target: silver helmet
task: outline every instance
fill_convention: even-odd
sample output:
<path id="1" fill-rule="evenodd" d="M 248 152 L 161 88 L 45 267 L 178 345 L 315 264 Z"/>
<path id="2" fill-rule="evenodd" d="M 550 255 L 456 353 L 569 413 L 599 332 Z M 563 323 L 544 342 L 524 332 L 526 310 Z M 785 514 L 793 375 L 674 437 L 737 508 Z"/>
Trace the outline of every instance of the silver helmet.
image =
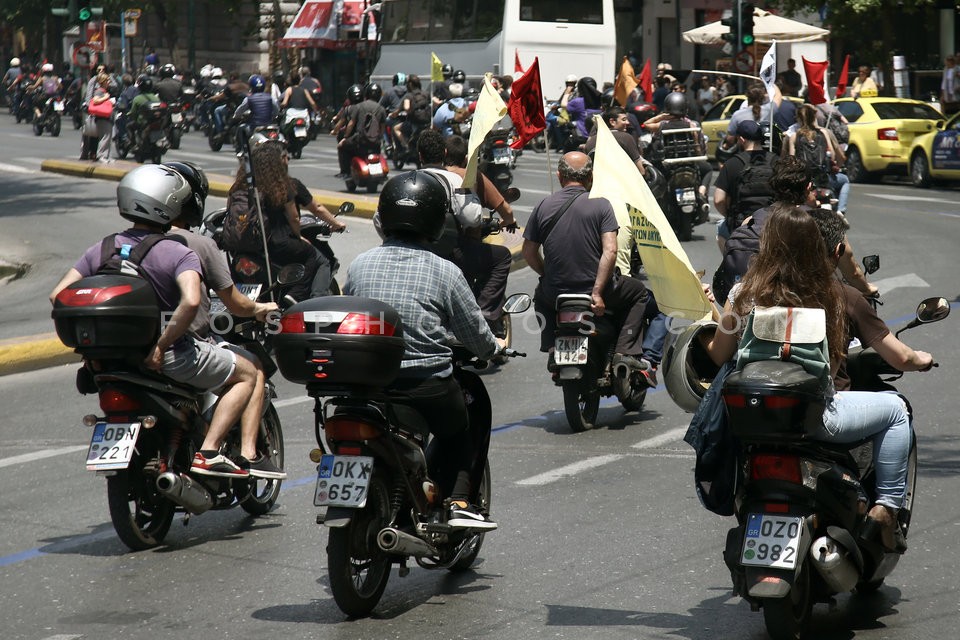
<path id="1" fill-rule="evenodd" d="M 717 330 L 718 324 L 711 320 L 695 322 L 686 327 L 678 334 L 671 334 L 662 363 L 665 385 L 670 396 L 677 405 L 688 412 L 695 412 L 718 368 L 700 345 L 699 338 L 701 334 L 711 334 Z"/>
<path id="2" fill-rule="evenodd" d="M 181 206 L 192 198 L 192 189 L 186 180 L 176 171 L 162 165 L 145 165 L 136 168 L 126 174 L 117 187 L 118 206 L 121 216 L 130 221 L 166 227 L 181 214 Z"/>

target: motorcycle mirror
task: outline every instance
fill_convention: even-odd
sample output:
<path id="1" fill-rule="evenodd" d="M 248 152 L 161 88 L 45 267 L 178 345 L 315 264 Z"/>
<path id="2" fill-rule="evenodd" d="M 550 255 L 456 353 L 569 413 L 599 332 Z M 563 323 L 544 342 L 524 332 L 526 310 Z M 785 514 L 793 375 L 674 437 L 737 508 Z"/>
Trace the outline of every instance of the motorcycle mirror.
<path id="1" fill-rule="evenodd" d="M 521 193 L 519 189 L 515 187 L 510 187 L 504 191 L 503 195 L 505 200 L 509 203 L 511 203 L 519 199 Z"/>
<path id="2" fill-rule="evenodd" d="M 304 265 L 297 263 L 293 263 L 285 266 L 281 269 L 277 277 L 277 283 L 281 285 L 291 284 L 300 281 L 305 276 L 306 272 Z"/>
<path id="3" fill-rule="evenodd" d="M 939 321 L 945 318 L 949 315 L 951 308 L 949 303 L 944 297 L 931 297 L 921 302 L 917 309 L 916 316 L 919 323 L 931 323 Z"/>
<path id="4" fill-rule="evenodd" d="M 352 212 L 355 210 L 355 206 L 353 202 L 343 202 L 338 209 L 338 215 L 347 214 Z"/>
<path id="5" fill-rule="evenodd" d="M 874 273 L 879 270 L 880 266 L 880 260 L 879 255 L 869 255 L 863 257 L 862 261 L 866 275 Z"/>
<path id="6" fill-rule="evenodd" d="M 510 296 L 505 302 L 503 306 L 503 311 L 508 314 L 512 314 L 521 313 L 529 309 L 532 303 L 531 297 L 525 293 L 518 293 Z"/>

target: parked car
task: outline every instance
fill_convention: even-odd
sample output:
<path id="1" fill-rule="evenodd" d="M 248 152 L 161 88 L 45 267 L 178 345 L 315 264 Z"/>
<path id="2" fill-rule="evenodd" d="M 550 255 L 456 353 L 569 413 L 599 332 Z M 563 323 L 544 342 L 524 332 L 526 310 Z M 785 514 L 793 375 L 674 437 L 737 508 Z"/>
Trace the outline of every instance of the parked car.
<path id="1" fill-rule="evenodd" d="M 943 114 L 928 103 L 910 99 L 890 97 L 838 98 L 832 102 L 849 122 L 850 139 L 847 147 L 845 171 L 852 182 L 867 182 L 875 180 L 883 175 L 906 174 L 914 142 L 917 138 L 936 130 L 946 119 Z"/>
<path id="2" fill-rule="evenodd" d="M 938 124 L 937 129 L 915 137 L 910 149 L 909 175 L 913 186 L 924 188 L 929 186 L 933 180 L 960 180 L 960 111 L 942 125 Z"/>
<path id="3" fill-rule="evenodd" d="M 745 104 L 746 96 L 741 94 L 727 96 L 717 101 L 704 116 L 701 122 L 702 129 L 707 137 L 707 156 L 712 160 L 716 158 L 717 146 L 726 134 L 732 114 L 738 110 Z M 803 104 L 802 98 L 783 96 L 798 105 Z"/>

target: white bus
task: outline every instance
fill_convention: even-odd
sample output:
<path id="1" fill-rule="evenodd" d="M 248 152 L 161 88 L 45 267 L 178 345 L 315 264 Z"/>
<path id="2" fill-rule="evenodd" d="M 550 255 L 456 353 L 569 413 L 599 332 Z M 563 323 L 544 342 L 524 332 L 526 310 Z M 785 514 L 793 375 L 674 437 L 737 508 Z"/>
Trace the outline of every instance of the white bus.
<path id="1" fill-rule="evenodd" d="M 448 0 L 441 2 L 418 0 L 385 0 L 382 4 L 380 19 L 380 56 L 372 77 L 382 82 L 397 72 L 420 74 L 425 87 L 429 77 L 431 51 L 455 69 L 462 69 L 470 79 L 478 79 L 488 70 L 498 75 L 514 73 L 515 52 L 526 69 L 538 56 L 544 95 L 547 100 L 560 98 L 567 75 L 592 76 L 599 87 L 615 78 L 616 37 L 613 0 Z"/>

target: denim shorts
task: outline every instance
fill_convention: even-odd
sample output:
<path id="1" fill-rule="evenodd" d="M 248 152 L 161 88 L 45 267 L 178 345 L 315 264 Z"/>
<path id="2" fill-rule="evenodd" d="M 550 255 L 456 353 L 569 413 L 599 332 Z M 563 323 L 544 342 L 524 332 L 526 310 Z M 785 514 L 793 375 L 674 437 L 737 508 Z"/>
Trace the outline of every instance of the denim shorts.
<path id="1" fill-rule="evenodd" d="M 176 381 L 204 390 L 215 391 L 222 387 L 233 374 L 236 364 L 236 354 L 230 350 L 218 347 L 208 342 L 188 337 L 170 349 L 164 355 L 162 371 L 164 375 Z"/>

